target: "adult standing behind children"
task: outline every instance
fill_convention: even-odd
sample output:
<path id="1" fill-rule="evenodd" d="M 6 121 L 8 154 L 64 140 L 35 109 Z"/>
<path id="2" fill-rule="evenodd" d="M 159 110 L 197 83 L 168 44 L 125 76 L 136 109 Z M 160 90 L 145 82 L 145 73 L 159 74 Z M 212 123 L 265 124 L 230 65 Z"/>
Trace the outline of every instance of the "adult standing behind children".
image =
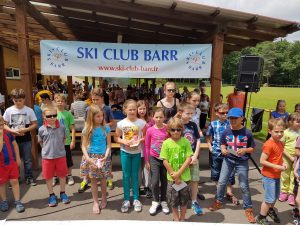
<path id="1" fill-rule="evenodd" d="M 173 117 L 177 114 L 177 107 L 179 104 L 179 100 L 174 97 L 174 96 L 176 92 L 176 86 L 174 82 L 167 82 L 164 86 L 164 90 L 165 96 L 164 98 L 157 102 L 157 107 L 163 107 L 165 114 L 166 117 L 165 122 L 168 122 L 169 119 Z"/>
<path id="2" fill-rule="evenodd" d="M 275 223 L 280 223 L 280 220 L 274 208 L 275 203 L 279 196 L 280 190 L 280 177 L 281 171 L 286 170 L 287 166 L 283 161 L 283 144 L 280 140 L 283 136 L 285 125 L 284 121 L 281 119 L 271 119 L 268 123 L 268 130 L 271 136 L 264 144 L 262 149 L 262 153 L 260 159 L 260 163 L 263 165 L 262 170 L 262 177 L 263 187 L 265 192 L 264 196 L 264 200 L 262 203 L 259 216 L 257 216 L 256 221 L 259 224 L 265 225 L 269 225 L 269 222 L 266 217 L 269 216 L 272 218 Z"/>
<path id="3" fill-rule="evenodd" d="M 245 97 L 245 94 L 238 90 L 239 89 L 235 87 L 234 90 L 235 91 L 227 96 L 227 100 L 229 107 L 229 109 L 234 108 L 241 108 L 239 109 L 243 110 Z"/>
<path id="4" fill-rule="evenodd" d="M 4 119 L 7 123 L 4 128 L 11 133 L 16 136 L 16 140 L 18 144 L 20 152 L 21 158 L 23 159 L 26 184 L 34 186 L 37 184 L 33 178 L 32 167 L 32 158 L 31 151 L 32 145 L 31 136 L 30 132 L 37 128 L 37 119 L 33 110 L 25 105 L 25 93 L 23 89 L 13 89 L 10 94 L 13 101 L 14 105 L 6 109 L 6 110 L 3 116 Z"/>
<path id="5" fill-rule="evenodd" d="M 235 170 L 238 176 L 240 188 L 242 189 L 243 203 L 243 207 L 245 211 L 245 215 L 249 223 L 255 223 L 255 218 L 253 212 L 253 206 L 250 192 L 248 176 L 249 170 L 248 160 L 255 147 L 255 143 L 251 132 L 245 128 L 242 124 L 244 118 L 243 115 L 243 111 L 239 108 L 232 108 L 228 113 L 228 117 L 230 121 L 231 127 L 226 129 L 222 134 L 221 139 L 221 150 L 223 155 L 225 156 L 223 162 L 219 180 L 218 183 L 216 198 L 214 204 L 208 210 L 214 211 L 219 209 L 223 207 L 224 197 L 227 185 L 230 177 L 234 170 Z"/>

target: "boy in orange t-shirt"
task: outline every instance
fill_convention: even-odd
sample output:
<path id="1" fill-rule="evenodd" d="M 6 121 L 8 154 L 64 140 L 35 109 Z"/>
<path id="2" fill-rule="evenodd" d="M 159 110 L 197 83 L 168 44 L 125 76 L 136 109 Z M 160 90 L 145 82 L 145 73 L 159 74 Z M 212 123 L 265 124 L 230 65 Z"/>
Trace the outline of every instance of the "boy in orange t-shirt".
<path id="1" fill-rule="evenodd" d="M 281 119 L 271 119 L 268 123 L 268 127 L 271 138 L 266 141 L 263 146 L 261 155 L 260 162 L 263 166 L 262 171 L 263 178 L 262 176 L 263 187 L 265 192 L 264 195 L 264 200 L 261 206 L 260 215 L 256 219 L 257 224 L 269 224 L 269 223 L 266 217 L 268 216 L 272 218 L 275 223 L 280 223 L 280 220 L 275 211 L 274 206 L 279 196 L 280 192 L 280 179 L 281 171 L 287 170 L 287 165 L 283 163 L 283 153 L 284 145 L 280 140 L 283 136 L 285 125 L 284 121 Z"/>

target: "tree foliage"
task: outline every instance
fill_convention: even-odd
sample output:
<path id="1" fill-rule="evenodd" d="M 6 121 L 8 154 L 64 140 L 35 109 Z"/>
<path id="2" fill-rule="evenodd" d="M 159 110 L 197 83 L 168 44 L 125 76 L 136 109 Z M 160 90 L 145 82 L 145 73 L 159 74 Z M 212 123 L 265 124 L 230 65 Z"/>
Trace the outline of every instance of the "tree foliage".
<path id="1" fill-rule="evenodd" d="M 292 43 L 285 40 L 280 41 L 272 42 L 264 42 L 256 45 L 256 47 L 245 48 L 240 52 L 233 52 L 229 54 L 224 57 L 223 68 L 223 82 L 232 84 L 236 82 L 240 57 L 246 55 L 254 55 L 261 56 L 264 60 L 263 79 L 263 83 L 266 83 L 274 85 L 300 85 L 300 41 L 292 42 Z"/>

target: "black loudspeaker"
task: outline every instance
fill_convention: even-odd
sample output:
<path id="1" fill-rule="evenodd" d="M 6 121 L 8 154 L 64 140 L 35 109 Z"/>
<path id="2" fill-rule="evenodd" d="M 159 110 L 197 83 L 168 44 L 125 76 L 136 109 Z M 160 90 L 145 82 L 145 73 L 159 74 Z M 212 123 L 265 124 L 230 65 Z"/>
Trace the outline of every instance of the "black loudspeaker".
<path id="1" fill-rule="evenodd" d="M 258 92 L 260 88 L 262 79 L 262 75 L 264 62 L 263 58 L 256 56 L 242 56 L 240 60 L 238 71 L 238 75 L 237 79 L 236 88 L 241 91 L 245 91 L 245 88 L 248 88 L 248 92 Z"/>

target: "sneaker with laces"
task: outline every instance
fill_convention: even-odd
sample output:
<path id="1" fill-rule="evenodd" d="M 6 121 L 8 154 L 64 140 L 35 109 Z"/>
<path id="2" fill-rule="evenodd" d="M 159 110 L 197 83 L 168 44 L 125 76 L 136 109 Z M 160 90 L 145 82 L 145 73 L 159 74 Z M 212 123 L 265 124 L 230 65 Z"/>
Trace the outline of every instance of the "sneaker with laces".
<path id="1" fill-rule="evenodd" d="M 245 215 L 249 223 L 255 223 L 256 221 L 256 220 L 253 213 L 253 209 L 252 208 L 249 208 L 245 209 Z"/>
<path id="2" fill-rule="evenodd" d="M 270 225 L 270 224 L 266 217 L 257 216 L 256 218 L 256 222 L 257 224 L 266 225 Z"/>
<path id="3" fill-rule="evenodd" d="M 68 181 L 68 185 L 71 185 L 69 186 L 74 185 L 74 183 L 75 183 L 72 175 L 68 175 L 67 177 Z"/>
<path id="4" fill-rule="evenodd" d="M 26 182 L 27 185 L 36 186 L 37 184 L 33 178 L 28 178 L 27 177 Z"/>
<path id="5" fill-rule="evenodd" d="M 133 204 L 134 208 L 134 211 L 139 212 L 143 211 L 142 210 L 142 203 L 138 200 L 134 200 Z"/>
<path id="6" fill-rule="evenodd" d="M 202 209 L 198 203 L 199 202 L 196 202 L 192 203 L 192 208 L 194 212 L 194 214 L 198 215 L 202 215 L 203 214 L 203 210 Z"/>
<path id="7" fill-rule="evenodd" d="M 211 211 L 215 211 L 221 209 L 223 206 L 221 202 L 217 200 L 215 200 L 213 205 L 209 207 L 210 212 Z"/>
<path id="8" fill-rule="evenodd" d="M 121 212 L 124 213 L 128 212 L 128 211 L 130 207 L 130 201 L 126 200 L 124 201 L 123 202 L 121 208 Z"/>
<path id="9" fill-rule="evenodd" d="M 54 176 L 56 177 L 53 177 L 52 185 L 53 187 L 57 185 L 59 182 L 59 181 L 58 177 Z"/>
<path id="10" fill-rule="evenodd" d="M 152 201 L 152 204 L 149 210 L 150 215 L 152 216 L 156 215 L 157 212 L 160 205 L 159 202 Z"/>
<path id="11" fill-rule="evenodd" d="M 169 215 L 170 211 L 168 205 L 166 201 L 162 201 L 161 204 L 162 209 L 163 213 L 167 215 L 168 213 Z"/>
<path id="12" fill-rule="evenodd" d="M 278 199 L 279 201 L 283 202 L 288 200 L 288 194 L 284 192 L 281 192 Z"/>
<path id="13" fill-rule="evenodd" d="M 280 219 L 273 208 L 270 208 L 267 215 L 276 223 L 280 223 Z"/>
<path id="14" fill-rule="evenodd" d="M 86 192 L 84 191 L 87 190 L 88 188 L 88 183 L 87 183 L 84 181 L 83 180 L 80 184 L 80 186 L 78 190 L 79 194 L 80 193 Z"/>
<path id="15" fill-rule="evenodd" d="M 107 187 L 109 190 L 113 190 L 114 188 L 113 182 L 112 179 L 108 179 L 110 180 L 107 180 Z"/>
<path id="16" fill-rule="evenodd" d="M 0 210 L 3 212 L 5 212 L 9 210 L 9 204 L 7 200 L 4 200 L 0 202 Z"/>
<path id="17" fill-rule="evenodd" d="M 62 202 L 62 203 L 67 204 L 71 202 L 69 198 L 66 193 L 62 193 L 61 195 L 60 193 L 60 198 Z"/>
<path id="18" fill-rule="evenodd" d="M 15 208 L 18 213 L 21 213 L 25 211 L 25 207 L 24 206 L 20 201 L 20 200 L 16 201 L 15 202 Z"/>
<path id="19" fill-rule="evenodd" d="M 49 207 L 53 207 L 57 206 L 57 197 L 55 195 L 51 195 L 48 200 L 48 205 Z"/>

